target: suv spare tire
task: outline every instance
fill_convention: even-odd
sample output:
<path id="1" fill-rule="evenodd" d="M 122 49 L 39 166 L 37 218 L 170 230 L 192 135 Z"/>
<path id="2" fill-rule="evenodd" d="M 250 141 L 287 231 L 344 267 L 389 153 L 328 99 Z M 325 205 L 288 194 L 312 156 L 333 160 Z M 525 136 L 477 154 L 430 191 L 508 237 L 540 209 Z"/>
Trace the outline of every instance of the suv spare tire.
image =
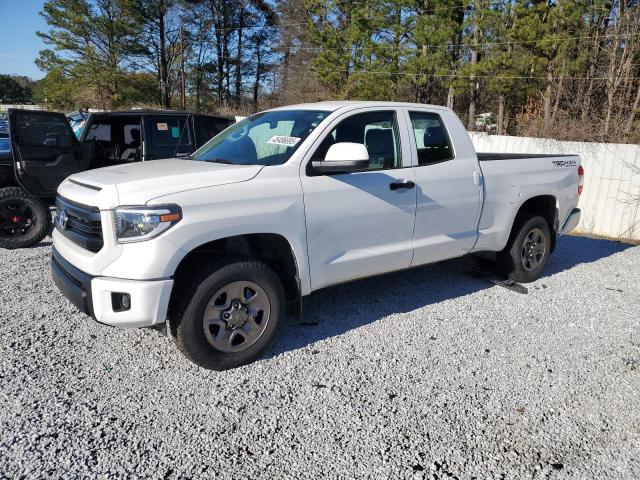
<path id="1" fill-rule="evenodd" d="M 48 206 L 38 198 L 17 187 L 0 188 L 0 248 L 13 249 L 31 247 L 42 241 L 50 231 L 52 224 L 51 213 Z"/>

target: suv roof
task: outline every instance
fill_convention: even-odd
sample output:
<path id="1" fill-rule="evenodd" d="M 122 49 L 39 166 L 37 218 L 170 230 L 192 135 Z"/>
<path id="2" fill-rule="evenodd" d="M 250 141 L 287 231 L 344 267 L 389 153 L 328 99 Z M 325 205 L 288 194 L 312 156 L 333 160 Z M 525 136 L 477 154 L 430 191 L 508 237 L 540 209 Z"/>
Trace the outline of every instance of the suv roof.
<path id="1" fill-rule="evenodd" d="M 235 117 L 227 115 L 217 115 L 198 113 L 186 111 L 167 110 L 159 109 L 136 109 L 134 110 L 121 110 L 97 112 L 91 112 L 91 115 L 96 116 L 117 116 L 140 115 L 155 115 L 159 114 L 166 115 L 166 114 L 183 116 L 190 115 L 198 115 L 210 117 L 229 119 L 231 120 Z"/>

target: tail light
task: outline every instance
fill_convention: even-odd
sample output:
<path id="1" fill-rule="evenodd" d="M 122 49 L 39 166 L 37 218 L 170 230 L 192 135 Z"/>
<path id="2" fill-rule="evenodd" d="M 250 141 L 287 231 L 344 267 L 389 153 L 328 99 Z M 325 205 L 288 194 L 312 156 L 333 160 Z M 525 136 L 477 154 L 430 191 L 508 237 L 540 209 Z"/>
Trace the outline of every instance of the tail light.
<path id="1" fill-rule="evenodd" d="M 578 193 L 579 197 L 581 195 L 583 191 L 584 179 L 584 169 L 582 165 L 581 164 L 578 168 Z"/>

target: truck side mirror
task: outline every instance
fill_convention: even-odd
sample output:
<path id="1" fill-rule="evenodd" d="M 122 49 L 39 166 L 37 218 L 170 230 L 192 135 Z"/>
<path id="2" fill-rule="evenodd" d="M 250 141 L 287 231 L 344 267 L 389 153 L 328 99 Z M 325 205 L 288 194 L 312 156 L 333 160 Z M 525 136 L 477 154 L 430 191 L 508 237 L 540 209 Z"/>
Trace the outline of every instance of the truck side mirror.
<path id="1" fill-rule="evenodd" d="M 333 173 L 347 173 L 367 169 L 370 161 L 368 151 L 366 145 L 359 143 L 342 142 L 334 144 L 330 147 L 323 161 L 313 161 L 312 165 L 314 172 L 322 174 Z"/>

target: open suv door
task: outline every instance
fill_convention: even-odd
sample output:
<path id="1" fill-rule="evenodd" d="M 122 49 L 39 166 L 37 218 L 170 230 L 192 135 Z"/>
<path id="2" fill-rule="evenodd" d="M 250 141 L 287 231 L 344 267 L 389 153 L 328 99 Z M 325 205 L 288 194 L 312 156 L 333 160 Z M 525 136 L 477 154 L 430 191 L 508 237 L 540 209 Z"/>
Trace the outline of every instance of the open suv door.
<path id="1" fill-rule="evenodd" d="M 70 175 L 87 169 L 87 162 L 82 157 L 79 143 L 65 115 L 60 113 L 11 109 L 8 114 L 10 135 L 16 178 L 21 186 L 28 192 L 35 196 L 42 197 L 54 197 L 58 186 L 64 179 Z"/>

